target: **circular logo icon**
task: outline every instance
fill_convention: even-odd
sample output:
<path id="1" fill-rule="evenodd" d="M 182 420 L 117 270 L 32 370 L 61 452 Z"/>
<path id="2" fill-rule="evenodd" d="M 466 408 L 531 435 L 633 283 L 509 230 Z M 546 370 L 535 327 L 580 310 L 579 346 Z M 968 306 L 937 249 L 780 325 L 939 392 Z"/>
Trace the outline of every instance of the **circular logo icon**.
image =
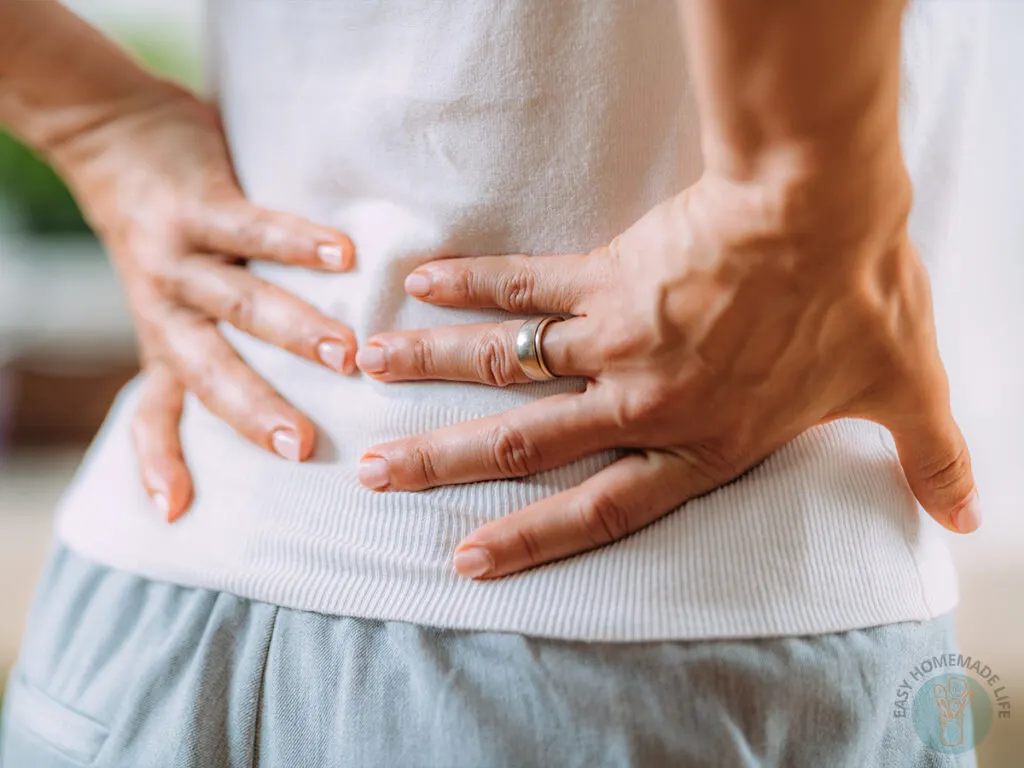
<path id="1" fill-rule="evenodd" d="M 925 745 L 939 752 L 952 755 L 964 753 L 971 750 L 985 738 L 993 722 L 993 709 L 986 690 L 972 677 L 962 674 L 942 674 L 931 678 L 922 685 L 913 701 L 911 718 L 915 730 Z"/>

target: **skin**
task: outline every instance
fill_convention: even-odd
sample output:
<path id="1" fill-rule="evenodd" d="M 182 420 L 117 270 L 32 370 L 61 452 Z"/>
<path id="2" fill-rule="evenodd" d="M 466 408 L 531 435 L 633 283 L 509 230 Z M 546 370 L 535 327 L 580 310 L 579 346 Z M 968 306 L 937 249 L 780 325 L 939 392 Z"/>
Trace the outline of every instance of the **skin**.
<path id="1" fill-rule="evenodd" d="M 463 576 L 491 579 L 619 540 L 689 500 L 735 479 L 811 426 L 846 417 L 872 420 L 891 431 L 908 484 L 925 510 L 952 532 L 969 533 L 980 525 L 980 509 L 967 446 L 951 414 L 947 378 L 938 354 L 928 275 L 906 232 L 912 194 L 897 135 L 901 2 L 820 3 L 816 0 L 685 0 L 680 8 L 700 110 L 705 171 L 698 183 L 657 206 L 611 243 L 590 253 L 535 257 L 501 255 L 437 260 L 414 271 L 405 288 L 419 300 L 451 307 L 499 307 L 521 314 L 568 314 L 570 319 L 549 326 L 542 348 L 554 374 L 587 377 L 586 391 L 549 397 L 505 413 L 374 446 L 362 457 L 361 480 L 374 490 L 418 490 L 456 483 L 526 476 L 614 446 L 633 451 L 577 486 L 480 527 L 457 546 L 453 564 Z M 384 381 L 438 379 L 501 385 L 527 382 L 514 357 L 515 321 L 377 334 L 357 354 L 359 368 Z"/>
<path id="2" fill-rule="evenodd" d="M 349 270 L 354 264 L 354 245 L 344 234 L 288 214 L 259 208 L 246 201 L 233 173 L 216 110 L 187 91 L 147 74 L 95 30 L 50 0 L 0 0 L 0 120 L 47 158 L 68 182 L 92 226 L 104 241 L 123 284 L 136 329 L 144 377 L 132 431 L 142 480 L 158 508 L 172 521 L 185 512 L 192 498 L 192 483 L 181 448 L 179 430 L 185 390 L 191 390 L 207 408 L 254 443 L 294 461 L 307 459 L 314 451 L 315 429 L 310 419 L 288 403 L 246 365 L 219 332 L 217 322 L 225 322 L 266 341 L 342 373 L 354 373 L 355 338 L 351 330 L 288 293 L 251 275 L 242 265 L 245 259 L 259 259 L 332 272 Z"/>
<path id="3" fill-rule="evenodd" d="M 544 354 L 554 374 L 587 377 L 587 391 L 550 397 L 503 414 L 369 448 L 359 475 L 374 490 L 413 490 L 493 478 L 524 477 L 608 447 L 631 447 L 630 454 L 573 488 L 480 528 L 457 547 L 456 570 L 474 579 L 502 576 L 620 539 L 692 498 L 731 481 L 807 428 L 844 416 L 874 420 L 892 432 L 909 485 L 925 509 L 950 531 L 972 532 L 981 522 L 968 448 L 950 414 L 947 379 L 938 355 L 927 274 L 905 230 L 912 192 L 899 149 L 897 125 L 900 2 L 821 3 L 817 0 L 685 0 L 679 8 L 700 109 L 705 171 L 698 184 L 661 203 L 608 245 L 591 253 L 532 258 L 504 255 L 439 260 L 420 268 L 407 281 L 407 291 L 420 300 L 455 307 L 497 306 L 522 314 L 561 312 L 572 317 L 548 327 Z M 192 490 L 177 431 L 186 389 L 253 442 L 297 461 L 312 455 L 314 426 L 248 369 L 216 330 L 220 320 L 340 371 L 351 371 L 355 342 L 350 330 L 240 268 L 239 260 L 254 258 L 335 271 L 352 266 L 354 245 L 341 233 L 247 203 L 234 178 L 215 112 L 193 96 L 140 70 L 100 35 L 49 0 L 0 0 L 0 119 L 42 152 L 66 178 L 112 253 L 136 321 L 146 377 L 134 432 L 143 483 L 171 521 L 187 509 Z M 383 381 L 441 379 L 503 385 L 527 382 L 513 356 L 516 321 L 379 334 L 368 341 L 355 360 L 363 371 Z"/>

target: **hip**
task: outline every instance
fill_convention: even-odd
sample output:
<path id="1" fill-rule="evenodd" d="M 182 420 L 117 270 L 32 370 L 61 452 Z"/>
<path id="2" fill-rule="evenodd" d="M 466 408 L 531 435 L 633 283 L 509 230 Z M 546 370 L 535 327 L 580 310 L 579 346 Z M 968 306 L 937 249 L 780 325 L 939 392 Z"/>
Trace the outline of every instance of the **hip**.
<path id="1" fill-rule="evenodd" d="M 618 643 L 568 641 L 509 633 L 450 630 L 408 623 L 297 611 L 209 590 L 180 587 L 105 568 L 58 546 L 38 589 L 20 659 L 8 689 L 1 754 L 6 768 L 81 766 L 379 766 L 663 765 L 794 766 L 891 766 L 974 765 L 969 753 L 943 763 L 891 709 L 899 683 L 921 659 L 956 651 L 952 615 L 838 633 L 763 639 Z"/>

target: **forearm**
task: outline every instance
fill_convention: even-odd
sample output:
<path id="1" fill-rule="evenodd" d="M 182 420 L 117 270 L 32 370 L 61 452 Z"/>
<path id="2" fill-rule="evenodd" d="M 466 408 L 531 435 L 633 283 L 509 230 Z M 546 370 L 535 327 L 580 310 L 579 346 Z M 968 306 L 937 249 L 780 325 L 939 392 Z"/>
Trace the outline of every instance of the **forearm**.
<path id="1" fill-rule="evenodd" d="M 66 174 L 74 161 L 69 139 L 90 134 L 117 116 L 145 106 L 169 86 L 154 78 L 101 33 L 53 0 L 0 0 L 0 123 L 40 152 Z"/>
<path id="2" fill-rule="evenodd" d="M 869 215 L 882 205 L 909 208 L 909 190 L 899 144 L 900 26 L 904 0 L 858 0 L 854 2 L 823 2 L 819 0 L 679 0 L 685 39 L 700 112 L 703 151 L 706 169 L 740 182 L 757 182 L 777 191 L 788 207 L 829 207 L 849 217 L 854 201 L 859 212 Z"/>

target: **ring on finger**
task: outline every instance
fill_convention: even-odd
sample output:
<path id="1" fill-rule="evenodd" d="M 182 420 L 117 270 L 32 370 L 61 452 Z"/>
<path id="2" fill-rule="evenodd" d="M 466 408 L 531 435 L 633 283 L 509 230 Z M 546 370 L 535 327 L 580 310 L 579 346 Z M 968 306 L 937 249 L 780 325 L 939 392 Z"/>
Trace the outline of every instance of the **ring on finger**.
<path id="1" fill-rule="evenodd" d="M 537 381 L 546 381 L 556 378 L 546 364 L 544 359 L 542 342 L 544 333 L 550 324 L 565 319 L 557 315 L 548 315 L 528 319 L 521 325 L 517 333 L 515 343 L 517 359 L 522 370 L 531 379 Z"/>

